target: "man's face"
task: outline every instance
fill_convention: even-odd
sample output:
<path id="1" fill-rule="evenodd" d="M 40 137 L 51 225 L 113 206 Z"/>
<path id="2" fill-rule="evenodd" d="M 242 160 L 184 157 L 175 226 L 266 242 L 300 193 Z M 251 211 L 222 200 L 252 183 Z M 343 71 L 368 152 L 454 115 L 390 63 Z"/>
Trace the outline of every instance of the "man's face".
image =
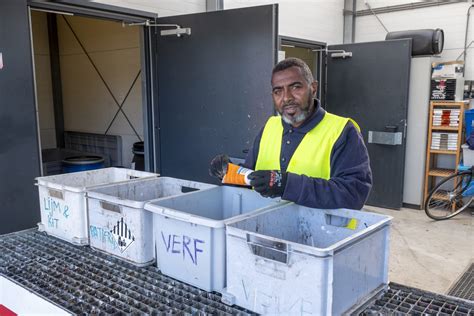
<path id="1" fill-rule="evenodd" d="M 304 122 L 307 117 L 311 115 L 314 110 L 314 106 L 313 99 L 317 90 L 317 82 L 307 83 L 299 67 L 293 66 L 282 71 L 276 72 L 272 77 L 272 93 L 275 109 L 282 117 L 284 121 L 293 126 L 298 127 Z"/>

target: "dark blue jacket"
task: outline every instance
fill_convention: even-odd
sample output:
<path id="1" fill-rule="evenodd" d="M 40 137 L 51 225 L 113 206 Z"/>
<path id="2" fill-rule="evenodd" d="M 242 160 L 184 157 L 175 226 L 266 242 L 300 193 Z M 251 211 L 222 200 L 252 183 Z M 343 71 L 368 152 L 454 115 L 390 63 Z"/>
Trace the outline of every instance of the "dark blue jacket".
<path id="1" fill-rule="evenodd" d="M 372 178 L 368 153 L 361 135 L 352 122 L 348 122 L 332 150 L 330 162 L 331 172 L 330 179 L 312 178 L 304 175 L 288 174 L 287 183 L 282 198 L 308 207 L 326 209 L 344 208 L 361 209 L 369 194 L 372 184 Z M 285 173 L 290 160 L 297 147 L 307 132 L 313 129 L 323 118 L 326 112 L 320 105 L 319 100 L 315 101 L 316 111 L 300 127 L 295 128 L 281 120 L 284 127 L 280 160 L 281 171 Z M 263 127 L 255 139 L 253 146 L 250 150 L 245 161 L 244 166 L 250 169 L 255 169 Z"/>

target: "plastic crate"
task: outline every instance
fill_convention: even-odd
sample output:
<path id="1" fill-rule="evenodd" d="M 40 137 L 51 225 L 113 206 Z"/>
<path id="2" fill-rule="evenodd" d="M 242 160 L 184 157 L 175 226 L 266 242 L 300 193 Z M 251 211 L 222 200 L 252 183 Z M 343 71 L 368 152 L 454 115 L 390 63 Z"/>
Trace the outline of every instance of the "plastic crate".
<path id="1" fill-rule="evenodd" d="M 375 290 L 382 288 L 388 283 L 389 232 L 391 217 L 362 211 L 344 210 L 325 210 L 308 208 L 291 203 L 227 225 L 227 288 L 222 299 L 230 304 L 234 303 L 257 313 L 276 315 L 310 314 L 317 315 L 340 315 Z"/>
<path id="2" fill-rule="evenodd" d="M 150 202 L 144 208 L 154 212 L 154 227 L 157 256 L 157 266 L 165 274 L 208 291 L 221 291 L 225 286 L 225 224 L 234 217 L 244 218 L 248 212 L 258 212 L 270 207 L 285 203 L 275 199 L 264 198 L 254 191 L 243 188 L 223 186 L 211 189 L 171 198 Z"/>
<path id="3" fill-rule="evenodd" d="M 461 147 L 463 152 L 463 166 L 469 167 L 474 165 L 474 150 L 469 149 L 469 147 L 467 144 L 463 144 Z"/>
<path id="4" fill-rule="evenodd" d="M 155 258 L 153 227 L 153 214 L 144 210 L 144 206 L 149 201 L 171 196 L 181 195 L 187 192 L 217 187 L 214 185 L 166 177 L 150 179 L 130 181 L 126 183 L 93 189 L 87 192 L 89 211 L 89 222 L 90 246 L 128 261 L 138 266 L 143 266 L 153 263 Z"/>
<path id="5" fill-rule="evenodd" d="M 78 245 L 87 245 L 89 242 L 87 218 L 86 190 L 95 187 L 127 181 L 131 179 L 150 177 L 157 177 L 158 174 L 120 168 L 106 168 L 94 170 L 36 178 L 39 192 L 41 221 L 38 225 L 40 231 L 44 231 L 51 235 Z"/>
<path id="6" fill-rule="evenodd" d="M 462 195 L 467 197 L 468 196 L 474 196 L 474 179 L 472 179 L 467 188 L 463 193 Z M 465 166 L 467 165 L 458 165 L 458 171 L 466 171 L 470 169 L 471 167 L 471 165 Z M 466 183 L 463 183 L 463 185 L 466 185 Z M 468 181 L 464 180 L 462 181 L 466 181 L 466 182 Z"/>
<path id="7" fill-rule="evenodd" d="M 474 109 L 470 109 L 472 110 L 466 110 L 465 113 L 465 128 L 466 128 L 465 132 L 465 136 L 466 140 L 470 135 L 473 129 L 474 125 Z"/>

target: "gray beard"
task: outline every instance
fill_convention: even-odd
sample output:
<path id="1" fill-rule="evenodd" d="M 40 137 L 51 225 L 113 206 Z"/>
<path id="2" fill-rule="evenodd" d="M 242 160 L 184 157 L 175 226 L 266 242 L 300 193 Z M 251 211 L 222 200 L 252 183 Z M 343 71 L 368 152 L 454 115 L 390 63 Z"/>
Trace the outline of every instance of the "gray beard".
<path id="1" fill-rule="evenodd" d="M 304 111 L 298 115 L 291 118 L 288 117 L 284 115 L 282 115 L 282 120 L 283 118 L 284 122 L 291 125 L 299 123 L 305 120 L 308 116 L 308 111 Z"/>
<path id="2" fill-rule="evenodd" d="M 291 117 L 287 117 L 281 113 L 280 114 L 285 123 L 286 123 L 291 125 L 300 123 L 304 121 L 308 117 L 310 113 L 309 112 L 311 107 L 311 103 L 314 102 L 314 97 L 313 99 L 309 93 L 308 98 L 309 98 L 308 103 L 308 108 L 300 113 L 299 115 Z"/>

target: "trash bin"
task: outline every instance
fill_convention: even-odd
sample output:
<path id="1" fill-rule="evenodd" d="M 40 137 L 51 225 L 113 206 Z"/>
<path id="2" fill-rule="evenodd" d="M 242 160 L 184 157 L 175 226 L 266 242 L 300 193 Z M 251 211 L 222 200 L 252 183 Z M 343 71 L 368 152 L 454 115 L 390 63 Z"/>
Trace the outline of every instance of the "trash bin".
<path id="1" fill-rule="evenodd" d="M 230 304 L 236 304 L 260 314 L 283 315 L 305 314 L 320 315 L 341 315 L 373 291 L 380 289 L 388 283 L 389 232 L 391 217 L 367 212 L 340 209 L 336 210 L 313 209 L 290 203 L 241 220 L 236 220 L 227 225 L 227 289 L 222 298 Z"/>
<path id="2" fill-rule="evenodd" d="M 89 190 L 87 194 L 89 209 L 89 222 L 90 244 L 93 248 L 101 250 L 139 266 L 143 266 L 154 263 L 155 255 L 153 229 L 153 214 L 144 210 L 145 204 L 149 201 L 171 196 L 178 196 L 190 191 L 216 187 L 214 185 L 166 177 L 156 178 L 132 181 L 125 183 L 111 185 Z"/>
<path id="3" fill-rule="evenodd" d="M 265 198 L 251 189 L 223 186 L 215 188 L 150 202 L 144 208 L 154 213 L 154 229 L 158 268 L 165 274 L 208 291 L 221 291 L 225 286 L 225 224 L 233 218 L 245 217 L 248 213 L 261 211 L 267 208 L 286 203 L 276 199 Z"/>
<path id="4" fill-rule="evenodd" d="M 144 171 L 145 170 L 144 157 L 144 142 L 137 142 L 133 144 L 133 148 L 132 151 L 134 155 L 132 161 L 132 168 L 136 170 L 140 170 Z"/>
<path id="5" fill-rule="evenodd" d="M 38 225 L 39 230 L 45 231 L 49 234 L 75 244 L 82 245 L 87 245 L 89 241 L 87 218 L 86 190 L 90 188 L 119 182 L 128 181 L 132 179 L 147 177 L 157 177 L 158 174 L 120 168 L 105 168 L 101 169 L 70 173 L 36 178 L 39 194 L 40 203 L 41 221 Z"/>
<path id="6" fill-rule="evenodd" d="M 62 162 L 63 164 L 63 173 L 67 173 L 83 171 L 99 169 L 104 167 L 104 158 L 100 156 L 95 156 L 89 155 L 85 156 L 81 155 L 79 156 L 74 156 L 65 158 Z"/>

